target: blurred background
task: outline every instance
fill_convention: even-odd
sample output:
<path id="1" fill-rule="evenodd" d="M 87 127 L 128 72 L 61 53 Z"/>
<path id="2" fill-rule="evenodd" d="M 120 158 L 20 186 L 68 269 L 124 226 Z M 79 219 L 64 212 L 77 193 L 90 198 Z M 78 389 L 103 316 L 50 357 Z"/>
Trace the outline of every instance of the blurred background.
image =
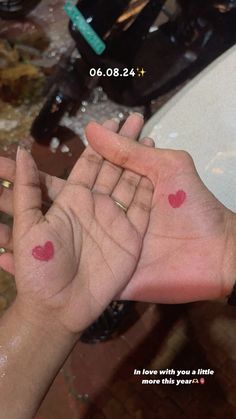
<path id="1" fill-rule="evenodd" d="M 171 0 L 165 1 L 149 0 L 83 0 L 67 3 L 61 0 L 23 1 L 0 0 L 0 155 L 14 159 L 18 143 L 22 143 L 30 150 L 41 170 L 66 179 L 75 162 L 86 146 L 84 128 L 91 119 L 101 122 L 112 117 L 118 118 L 121 125 L 128 115 L 135 111 L 143 113 L 146 122 L 165 104 L 200 72 L 236 43 L 236 1 L 231 0 Z M 37 415 L 36 419 L 120 419 L 167 418 L 236 418 L 236 356 L 235 309 L 227 306 L 225 300 L 177 305 L 159 305 L 139 303 L 113 303 L 95 324 L 88 329 L 69 357 L 56 378 Z M 205 377 L 205 384 L 178 385 L 142 385 L 140 376 L 134 374 L 134 369 L 176 369 L 184 370 L 211 369 L 215 374 Z M 98 35 L 100 51 L 95 51 L 97 43 L 88 44 L 72 20 L 71 7 L 76 4 Z M 0 270 L 0 314 L 4 312 L 16 296 L 14 277 Z M 13 219 L 0 212 L 0 220 L 11 225 Z"/>

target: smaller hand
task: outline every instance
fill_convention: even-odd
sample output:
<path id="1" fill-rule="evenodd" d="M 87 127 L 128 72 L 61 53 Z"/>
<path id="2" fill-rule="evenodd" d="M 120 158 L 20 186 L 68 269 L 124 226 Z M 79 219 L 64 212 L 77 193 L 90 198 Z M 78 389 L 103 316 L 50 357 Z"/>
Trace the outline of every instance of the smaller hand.
<path id="1" fill-rule="evenodd" d="M 78 161 L 47 213 L 43 215 L 41 211 L 42 200 L 39 174 L 36 166 L 30 154 L 24 150 L 19 150 L 17 156 L 17 165 L 14 186 L 14 219 L 13 238 L 15 277 L 18 292 L 17 297 L 18 303 L 27 310 L 28 317 L 43 316 L 58 323 L 69 332 L 80 332 L 98 317 L 115 296 L 125 287 L 135 268 L 141 250 L 142 242 L 148 223 L 152 193 L 152 188 L 149 181 L 127 171 L 122 170 L 104 161 L 98 154 L 88 147 Z M 114 201 L 119 202 L 128 209 L 125 213 Z"/>
<path id="2" fill-rule="evenodd" d="M 0 267 L 14 276 L 14 262 L 12 234 L 12 228 L 6 224 L 0 223 L 0 247 L 8 251 L 0 256 Z M 42 193 L 42 200 L 45 204 L 47 206 L 54 201 L 61 191 L 65 184 L 65 180 L 48 174 L 44 172 L 39 171 L 40 186 Z M 121 129 L 120 134 L 134 141 L 137 139 L 143 126 L 143 119 L 141 115 L 135 113 L 128 117 Z M 13 192 L 12 188 L 6 188 L 0 185 L 0 211 L 10 216 L 14 216 L 13 201 Z M 0 179 L 7 180 L 14 184 L 15 178 L 16 165 L 15 161 L 5 157 L 0 157 Z M 113 183 L 118 180 L 123 170 L 114 165 L 109 164 L 107 165 L 106 174 L 107 178 L 105 182 L 112 177 Z M 117 132 L 119 127 L 118 121 L 112 120 L 107 120 L 102 125 L 112 132 Z M 114 170 L 112 167 L 113 165 L 116 171 L 116 176 Z"/>

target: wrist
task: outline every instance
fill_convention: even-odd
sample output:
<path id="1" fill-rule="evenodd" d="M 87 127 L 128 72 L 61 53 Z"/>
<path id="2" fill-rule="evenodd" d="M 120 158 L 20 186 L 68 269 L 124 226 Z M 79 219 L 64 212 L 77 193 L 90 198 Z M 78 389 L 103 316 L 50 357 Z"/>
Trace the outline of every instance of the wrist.
<path id="1" fill-rule="evenodd" d="M 37 334 L 39 340 L 44 339 L 46 337 L 50 338 L 52 344 L 58 342 L 63 346 L 63 344 L 65 341 L 68 347 L 68 341 L 73 346 L 80 337 L 80 333 L 74 333 L 70 331 L 60 322 L 59 317 L 56 312 L 52 309 L 53 310 L 42 309 L 37 306 L 26 303 L 17 296 L 15 300 L 9 310 L 11 316 L 15 318 L 21 325 L 24 330 L 31 334 Z"/>
<path id="2" fill-rule="evenodd" d="M 0 394 L 1 416 L 6 419 L 16 417 L 20 419 L 33 418 L 47 390 L 72 349 L 78 338 L 75 334 L 72 334 L 65 331 L 48 318 L 43 318 L 41 314 L 32 313 L 22 305 L 17 297 L 12 306 L 8 309 L 0 320 L 0 333 L 1 337 L 0 354 L 0 358 L 5 361 L 0 364 L 0 376 L 5 378 L 0 381 Z M 14 404 L 12 401 L 12 394 L 14 394 Z"/>
<path id="3" fill-rule="evenodd" d="M 223 280 L 223 284 L 221 296 L 226 297 L 230 296 L 233 290 L 234 285 L 236 281 L 236 214 L 231 213 L 227 225 L 227 230 L 225 248 L 223 262 L 222 274 Z"/>

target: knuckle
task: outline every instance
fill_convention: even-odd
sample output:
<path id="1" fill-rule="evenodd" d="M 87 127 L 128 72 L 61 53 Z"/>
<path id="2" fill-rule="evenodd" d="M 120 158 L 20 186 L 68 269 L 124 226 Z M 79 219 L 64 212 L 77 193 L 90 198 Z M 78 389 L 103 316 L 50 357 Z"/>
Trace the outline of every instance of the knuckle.
<path id="1" fill-rule="evenodd" d="M 125 177 L 124 175 L 123 181 L 128 184 L 128 185 L 132 187 L 136 187 L 138 183 L 138 180 L 136 176 L 134 175 L 126 175 Z"/>
<path id="2" fill-rule="evenodd" d="M 171 164 L 175 169 L 183 169 L 183 167 L 189 167 L 193 165 L 193 160 L 191 156 L 187 151 L 181 150 L 170 150 L 172 151 L 168 151 L 166 156 L 167 164 Z"/>
<path id="3" fill-rule="evenodd" d="M 114 156 L 117 163 L 122 166 L 125 166 L 128 161 L 129 157 L 129 153 L 125 146 L 123 146 L 118 149 L 120 150 L 117 150 Z"/>
<path id="4" fill-rule="evenodd" d="M 96 186 L 93 189 L 93 193 L 108 193 L 110 189 L 108 184 L 101 182 L 97 182 Z"/>
<path id="5" fill-rule="evenodd" d="M 149 206 L 144 202 L 140 200 L 134 200 L 132 205 L 137 208 L 145 212 L 149 212 L 150 210 L 150 206 Z"/>
<path id="6" fill-rule="evenodd" d="M 104 163 L 106 167 L 107 166 L 110 168 L 108 169 L 112 169 L 115 173 L 120 174 L 121 170 L 121 168 L 115 164 L 110 162 L 111 161 L 106 160 Z"/>
<path id="7" fill-rule="evenodd" d="M 193 160 L 191 156 L 187 151 L 183 150 L 179 150 L 178 153 L 178 159 L 179 159 L 188 163 L 192 163 Z"/>
<path id="8" fill-rule="evenodd" d="M 153 193 L 154 189 L 153 183 L 146 177 L 143 177 L 141 180 L 139 187 L 142 192 L 143 189 L 144 193 L 146 191 L 149 193 Z"/>
<path id="9" fill-rule="evenodd" d="M 88 162 L 93 164 L 100 165 L 102 160 L 102 157 L 94 153 L 86 153 L 86 154 L 81 156 L 80 158 L 84 159 Z"/>
<path id="10" fill-rule="evenodd" d="M 22 182 L 21 187 L 31 188 L 34 188 L 39 189 L 40 187 L 39 183 L 32 181 L 28 180 L 30 181 L 27 181 L 27 183 L 23 183 Z"/>
<path id="11" fill-rule="evenodd" d="M 77 180 L 73 180 L 73 178 L 69 178 L 71 179 L 67 179 L 66 184 L 67 187 L 73 187 L 71 188 L 79 187 L 79 186 L 83 188 L 91 190 L 90 189 L 90 185 L 89 183 L 82 180 L 78 181 Z"/>

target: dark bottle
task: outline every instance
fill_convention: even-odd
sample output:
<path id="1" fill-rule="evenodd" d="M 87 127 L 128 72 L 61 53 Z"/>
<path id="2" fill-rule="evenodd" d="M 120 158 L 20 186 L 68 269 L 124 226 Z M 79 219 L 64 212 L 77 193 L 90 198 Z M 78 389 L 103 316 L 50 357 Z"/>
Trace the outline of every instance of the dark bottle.
<path id="1" fill-rule="evenodd" d="M 236 16 L 236 0 L 176 0 L 180 7 L 180 11 L 173 20 L 168 22 L 160 27 L 160 30 L 153 39 L 153 47 L 162 58 L 158 66 L 156 66 L 156 81 L 150 90 L 146 89 L 147 99 L 151 100 L 159 95 L 167 92 L 186 80 L 193 77 L 236 42 L 236 32 L 235 28 Z"/>
<path id="2" fill-rule="evenodd" d="M 69 56 L 68 62 L 61 65 L 61 66 L 49 92 L 47 99 L 31 127 L 31 134 L 40 144 L 48 145 L 54 132 L 57 128 L 61 119 L 66 112 L 74 114 L 79 107 L 82 101 L 87 95 L 89 90 L 89 86 L 87 82 L 87 75 L 88 71 L 87 66 L 83 60 L 79 59 L 72 60 Z"/>
<path id="3" fill-rule="evenodd" d="M 83 0 L 77 3 L 78 9 L 74 7 L 66 11 L 70 16 L 72 11 L 79 12 L 79 19 L 82 14 L 82 23 L 80 22 L 81 31 L 87 30 L 90 36 L 88 42 L 84 37 L 76 26 L 70 21 L 69 28 L 78 49 L 82 57 L 76 70 L 70 71 L 66 65 L 60 78 L 51 90 L 48 98 L 39 114 L 36 118 L 31 128 L 31 133 L 36 140 L 41 143 L 48 144 L 52 135 L 64 113 L 73 109 L 79 108 L 79 105 L 84 98 L 90 87 L 98 83 L 98 77 L 94 78 L 89 76 L 89 71 L 92 67 L 97 68 L 101 67 L 105 72 L 108 67 L 112 69 L 117 68 L 122 72 L 125 67 L 133 67 L 134 58 L 142 42 L 149 32 L 149 28 L 159 14 L 165 2 L 164 0 L 150 0 L 143 8 L 132 24 L 125 30 L 123 26 L 117 23 L 117 20 L 122 14 L 131 0 L 99 0 L 95 3 L 94 0 Z M 133 78 L 130 76 L 122 79 L 113 77 L 108 79 L 104 78 L 100 78 L 100 83 L 109 97 L 118 102 L 128 104 L 137 104 L 140 99 L 135 95 L 133 87 Z M 90 34 L 90 27 L 96 33 Z M 90 26 L 86 26 L 89 21 Z M 86 20 L 85 27 L 83 25 Z"/>
<path id="4" fill-rule="evenodd" d="M 147 4 L 143 8 L 137 16 L 133 23 L 127 28 L 129 29 L 124 30 L 119 39 L 118 42 L 112 42 L 110 46 L 110 54 L 120 61 L 124 61 L 126 65 L 132 65 L 135 56 L 140 47 L 141 42 L 149 35 L 149 30 L 151 26 L 157 18 L 161 11 L 166 1 L 167 0 L 149 0 Z M 118 47 L 118 43 L 120 47 L 116 52 L 116 44 Z M 154 53 L 151 50 L 150 53 Z"/>
<path id="5" fill-rule="evenodd" d="M 49 93 L 49 97 L 33 123 L 31 129 L 32 136 L 39 142 L 46 145 L 50 142 L 50 138 L 57 127 L 64 113 L 77 110 L 91 88 L 96 85 L 97 79 L 89 77 L 89 65 L 94 65 L 98 56 L 106 47 L 103 37 L 108 34 L 119 17 L 129 4 L 130 0 L 82 0 L 78 2 L 79 10 L 73 6 L 71 6 L 69 2 L 65 5 L 65 9 L 68 15 L 71 16 L 71 12 L 79 14 L 80 20 L 80 27 L 83 33 L 86 32 L 85 37 L 92 29 L 92 38 L 89 39 L 90 43 L 86 41 L 77 27 L 70 21 L 69 28 L 73 37 L 76 41 L 76 44 L 83 59 L 79 60 L 76 66 L 71 66 L 69 53 L 67 59 L 65 64 L 63 57 L 59 66 L 63 68 L 57 81 L 53 85 Z"/>
<path id="6" fill-rule="evenodd" d="M 145 78 L 134 77 L 124 83 L 123 79 L 111 80 L 105 79 L 105 89 L 109 96 L 120 102 L 130 105 L 136 105 L 147 104 L 152 100 L 174 88 L 181 83 L 195 75 L 236 42 L 235 24 L 236 20 L 236 0 L 179 0 L 179 12 L 166 23 L 162 24 L 157 31 L 148 33 L 147 28 L 151 21 L 151 17 L 158 12 L 158 2 L 149 2 L 129 29 L 122 35 L 125 47 L 120 54 L 124 56 L 129 50 L 130 53 L 126 61 L 136 69 L 142 65 L 146 72 Z M 110 47 L 116 55 L 117 49 L 111 43 Z M 153 3 L 153 14 L 150 10 Z M 140 34 L 143 35 L 140 43 Z"/>
<path id="7" fill-rule="evenodd" d="M 0 18 L 8 20 L 11 19 L 17 19 L 22 18 L 28 14 L 31 10 L 37 6 L 37 4 L 42 0 L 0 0 Z"/>
<path id="8" fill-rule="evenodd" d="M 105 44 L 98 53 L 89 42 L 85 40 L 80 31 L 73 22 L 70 22 L 69 29 L 80 53 L 89 66 L 102 69 L 102 74 L 106 74 L 106 69 L 111 69 L 118 68 L 121 75 L 125 68 L 134 69 L 135 72 L 139 66 L 136 62 L 135 58 L 144 39 L 148 36 L 150 27 L 157 18 L 163 7 L 165 0 L 149 0 L 130 26 L 122 31 L 117 30 L 104 40 L 108 30 L 108 23 L 115 22 L 122 9 L 120 1 L 101 0 L 95 3 L 91 0 L 83 0 L 77 4 L 79 11 L 91 25 L 101 41 Z M 100 82 L 108 96 L 118 102 L 130 105 L 138 104 L 140 100 L 134 93 L 132 74 L 127 77 L 102 77 Z M 93 14 L 97 8 L 96 19 L 93 20 Z M 123 7 L 129 3 L 129 1 L 123 2 Z M 151 56 L 154 51 L 150 51 Z M 117 8 L 113 8 L 115 4 Z"/>
<path id="9" fill-rule="evenodd" d="M 151 39 L 150 28 L 158 17 L 162 10 L 166 0 L 149 0 L 149 1 L 140 12 L 132 24 L 117 37 L 111 40 L 106 57 L 104 57 L 104 62 L 107 67 L 119 67 L 121 70 L 121 75 L 123 68 L 134 69 L 136 76 L 122 77 L 108 79 L 104 77 L 103 84 L 104 89 L 110 98 L 124 104 L 132 106 L 144 104 L 147 102 L 145 95 L 145 86 L 143 82 L 145 79 L 138 77 L 138 70 L 145 66 L 145 55 L 148 55 L 152 60 L 155 53 L 155 49 L 149 47 L 147 51 L 145 44 L 146 40 Z M 145 67 L 145 71 L 149 74 L 149 68 Z M 136 87 L 137 82 L 139 86 L 138 91 Z M 142 51 L 142 46 L 144 47 Z"/>

